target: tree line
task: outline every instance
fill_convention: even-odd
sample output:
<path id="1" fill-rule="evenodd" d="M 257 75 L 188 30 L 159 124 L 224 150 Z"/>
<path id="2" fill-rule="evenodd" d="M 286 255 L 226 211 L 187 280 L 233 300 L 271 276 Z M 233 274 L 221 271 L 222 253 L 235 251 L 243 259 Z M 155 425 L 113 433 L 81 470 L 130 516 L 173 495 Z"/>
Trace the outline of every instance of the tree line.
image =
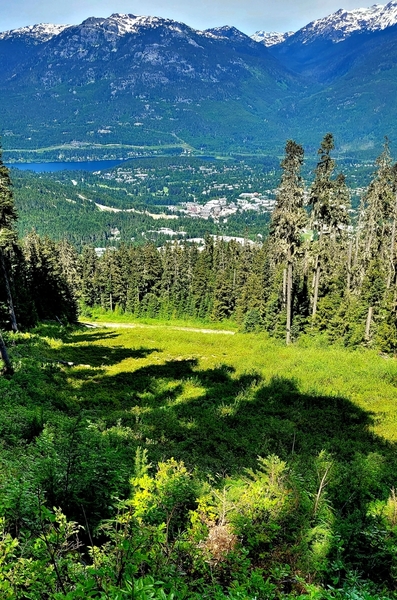
<path id="1" fill-rule="evenodd" d="M 204 246 L 172 244 L 157 248 L 151 243 L 139 248 L 125 245 L 107 250 L 99 259 L 93 248 L 85 247 L 80 258 L 78 293 L 85 309 L 100 307 L 105 310 L 127 312 L 137 317 L 192 318 L 215 321 L 233 319 L 245 330 L 264 330 L 277 337 L 285 337 L 287 343 L 304 334 L 324 334 L 330 342 L 339 340 L 348 345 L 365 344 L 374 345 L 386 351 L 394 350 L 397 343 L 395 320 L 396 296 L 396 262 L 397 166 L 392 163 L 388 140 L 377 162 L 373 178 L 364 194 L 358 211 L 351 210 L 349 189 L 344 175 L 337 172 L 333 157 L 334 141 L 332 134 L 326 134 L 320 145 L 313 181 L 309 187 L 305 187 L 301 174 L 304 157 L 303 147 L 291 140 L 286 143 L 285 158 L 281 161 L 282 174 L 268 236 L 262 245 L 242 244 L 207 237 Z"/>
<path id="2" fill-rule="evenodd" d="M 349 191 L 344 174 L 336 172 L 333 135 L 328 132 L 321 142 L 311 186 L 305 186 L 301 174 L 304 157 L 303 147 L 291 140 L 287 142 L 281 166 L 282 172 L 269 234 L 262 244 L 227 242 L 207 235 L 204 245 L 169 243 L 158 249 L 152 242 L 140 247 L 125 244 L 107 249 L 100 258 L 91 246 L 84 247 L 80 255 L 68 241 L 54 242 L 32 232 L 21 241 L 17 239 L 14 226 L 16 219 L 9 171 L 1 165 L 1 268 L 0 317 L 3 328 L 17 319 L 26 327 L 43 318 L 76 320 L 78 302 L 86 313 L 96 307 L 111 311 L 127 312 L 136 317 L 187 318 L 217 321 L 232 319 L 245 331 L 262 330 L 290 342 L 303 334 L 323 334 L 331 343 L 339 340 L 348 346 L 363 343 L 391 352 L 397 346 L 396 313 L 396 256 L 397 166 L 392 162 L 388 140 L 376 163 L 375 171 L 357 212 L 351 209 Z"/>
<path id="3" fill-rule="evenodd" d="M 48 238 L 40 238 L 34 231 L 22 240 L 17 236 L 16 224 L 17 218 L 9 169 L 4 165 L 0 155 L 0 331 L 10 329 L 16 333 L 21 328 L 29 328 L 42 319 L 55 319 L 59 321 L 73 322 L 77 320 L 77 297 L 72 289 L 76 268 L 69 269 L 71 254 L 77 256 L 70 244 L 62 242 L 56 243 Z M 7 350 L 3 337 L 0 332 L 0 355 L 5 365 L 5 371 L 12 372 Z"/>

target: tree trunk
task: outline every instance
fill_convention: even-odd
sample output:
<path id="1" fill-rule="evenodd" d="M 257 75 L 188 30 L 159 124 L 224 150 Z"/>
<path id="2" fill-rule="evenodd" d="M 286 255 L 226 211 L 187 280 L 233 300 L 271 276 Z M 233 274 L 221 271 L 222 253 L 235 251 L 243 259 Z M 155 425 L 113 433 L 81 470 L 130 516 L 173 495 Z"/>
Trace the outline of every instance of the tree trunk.
<path id="1" fill-rule="evenodd" d="M 5 366 L 3 372 L 7 375 L 12 375 L 13 373 L 13 369 L 4 340 L 0 331 L 0 356 L 3 361 Z"/>
<path id="2" fill-rule="evenodd" d="M 287 292 L 286 307 L 287 311 L 286 328 L 286 344 L 290 344 L 291 340 L 291 335 L 292 313 L 292 292 L 293 272 L 292 261 L 293 260 L 289 259 L 287 269 Z"/>
<path id="3" fill-rule="evenodd" d="M 316 264 L 313 285 L 313 293 L 312 316 L 312 320 L 315 317 L 317 309 L 318 296 L 319 284 L 321 267 L 320 264 L 319 255 L 317 255 L 316 260 Z"/>
<path id="4" fill-rule="evenodd" d="M 287 298 L 287 270 L 286 267 L 283 271 L 283 287 L 282 296 L 283 308 L 287 307 L 286 306 Z"/>
<path id="5" fill-rule="evenodd" d="M 370 331 L 373 313 L 373 308 L 371 305 L 368 310 L 367 321 L 366 319 L 365 337 L 366 341 L 369 341 L 370 339 Z"/>
<path id="6" fill-rule="evenodd" d="M 364 276 L 363 258 L 363 254 L 360 242 L 361 242 L 361 232 L 363 219 L 364 209 L 363 204 L 361 204 L 359 214 L 359 218 L 356 230 L 355 243 L 355 247 L 352 265 L 354 269 L 355 276 L 353 282 L 353 289 L 358 292 L 361 288 L 361 284 Z"/>
<path id="7" fill-rule="evenodd" d="M 389 261 L 389 270 L 386 287 L 389 289 L 394 278 L 395 274 L 395 266 L 394 262 L 395 250 L 396 223 L 396 217 L 394 217 L 393 222 L 391 238 L 390 246 Z"/>
<path id="8" fill-rule="evenodd" d="M 352 258 L 352 251 L 353 241 L 351 238 L 349 245 L 347 261 L 347 280 L 346 282 L 347 292 L 350 292 L 351 284 L 351 278 Z"/>
<path id="9" fill-rule="evenodd" d="M 12 329 L 14 333 L 18 332 L 18 328 L 12 297 L 7 271 L 4 258 L 4 254 L 3 249 L 0 249 L 0 260 L 6 289 L 7 299 Z"/>

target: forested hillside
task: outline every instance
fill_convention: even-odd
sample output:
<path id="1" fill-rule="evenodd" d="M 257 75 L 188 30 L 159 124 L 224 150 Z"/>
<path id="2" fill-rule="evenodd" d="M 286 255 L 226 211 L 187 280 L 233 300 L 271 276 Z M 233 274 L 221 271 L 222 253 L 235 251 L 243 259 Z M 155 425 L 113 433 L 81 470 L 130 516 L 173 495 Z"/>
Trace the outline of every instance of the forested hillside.
<path id="1" fill-rule="evenodd" d="M 342 155 L 361 154 L 374 158 L 376 140 L 387 132 L 394 133 L 396 83 L 396 23 L 394 2 L 373 9 L 382 16 L 371 25 L 358 10 L 354 27 L 346 27 L 350 16 L 343 10 L 323 20 L 327 36 L 317 20 L 280 43 L 267 48 L 233 27 L 226 26 L 200 32 L 182 23 L 157 17 L 141 17 L 131 14 L 114 14 L 106 18 L 93 16 L 80 24 L 66 27 L 36 26 L 0 33 L 0 55 L 3 68 L 0 73 L 1 131 L 9 160 L 85 160 L 128 158 L 159 153 L 224 154 L 247 153 L 277 155 L 282 152 L 283 140 L 290 136 L 297 139 L 307 148 L 314 148 L 325 124 L 337 135 Z"/>

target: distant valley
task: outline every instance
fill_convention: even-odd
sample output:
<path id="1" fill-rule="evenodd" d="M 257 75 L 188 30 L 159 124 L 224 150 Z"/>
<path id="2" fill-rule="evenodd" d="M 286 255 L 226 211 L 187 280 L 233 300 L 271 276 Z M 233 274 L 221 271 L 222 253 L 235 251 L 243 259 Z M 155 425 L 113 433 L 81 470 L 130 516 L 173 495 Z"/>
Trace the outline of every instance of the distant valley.
<path id="1" fill-rule="evenodd" d="M 259 242 L 267 228 L 274 203 L 274 189 L 277 185 L 279 174 L 276 160 L 224 161 L 185 157 L 156 157 L 125 162 L 117 167 L 99 172 L 73 171 L 38 173 L 12 170 L 15 199 L 19 214 L 18 227 L 22 237 L 34 228 L 40 235 L 47 235 L 54 239 L 67 239 L 80 249 L 85 244 L 91 244 L 98 248 L 132 242 L 137 245 L 153 242 L 160 246 L 171 240 L 185 241 L 193 239 L 199 242 L 207 235 L 240 237 Z"/>
<path id="2" fill-rule="evenodd" d="M 98 248 L 125 243 L 140 245 L 150 242 L 160 246 L 171 240 L 181 242 L 193 239 L 201 244 L 206 235 L 235 237 L 252 242 L 261 242 L 266 235 L 280 177 L 278 159 L 269 157 L 221 160 L 197 157 L 176 156 L 135 159 L 101 171 L 68 170 L 50 173 L 37 173 L 12 169 L 15 199 L 19 214 L 18 227 L 21 236 L 28 234 L 33 228 L 41 235 L 47 235 L 55 240 L 67 239 L 79 248 L 88 243 Z M 352 197 L 353 210 L 358 207 L 360 195 L 370 180 L 374 166 L 372 161 L 364 162 L 340 161 L 339 169 L 348 173 L 347 181 Z M 316 154 L 306 159 L 304 178 L 308 187 L 312 179 Z"/>

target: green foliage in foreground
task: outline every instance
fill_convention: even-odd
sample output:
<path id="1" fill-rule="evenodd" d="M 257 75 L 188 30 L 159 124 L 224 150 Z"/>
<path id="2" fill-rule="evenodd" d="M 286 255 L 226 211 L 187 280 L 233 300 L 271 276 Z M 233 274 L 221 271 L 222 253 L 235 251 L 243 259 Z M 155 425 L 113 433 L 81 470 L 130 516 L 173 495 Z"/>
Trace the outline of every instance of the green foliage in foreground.
<path id="1" fill-rule="evenodd" d="M 397 510 L 395 491 L 397 422 L 395 417 L 397 368 L 394 359 L 386 359 L 369 350 L 352 351 L 323 345 L 321 339 L 301 338 L 299 345 L 285 347 L 256 334 L 209 334 L 151 326 L 120 329 L 77 328 L 43 325 L 36 333 L 11 335 L 8 341 L 16 374 L 10 379 L 0 379 L 0 514 L 3 520 L 0 541 L 0 594 L 1 598 L 70 600 L 88 598 L 191 599 L 245 600 L 282 598 L 371 599 L 395 597 Z"/>

